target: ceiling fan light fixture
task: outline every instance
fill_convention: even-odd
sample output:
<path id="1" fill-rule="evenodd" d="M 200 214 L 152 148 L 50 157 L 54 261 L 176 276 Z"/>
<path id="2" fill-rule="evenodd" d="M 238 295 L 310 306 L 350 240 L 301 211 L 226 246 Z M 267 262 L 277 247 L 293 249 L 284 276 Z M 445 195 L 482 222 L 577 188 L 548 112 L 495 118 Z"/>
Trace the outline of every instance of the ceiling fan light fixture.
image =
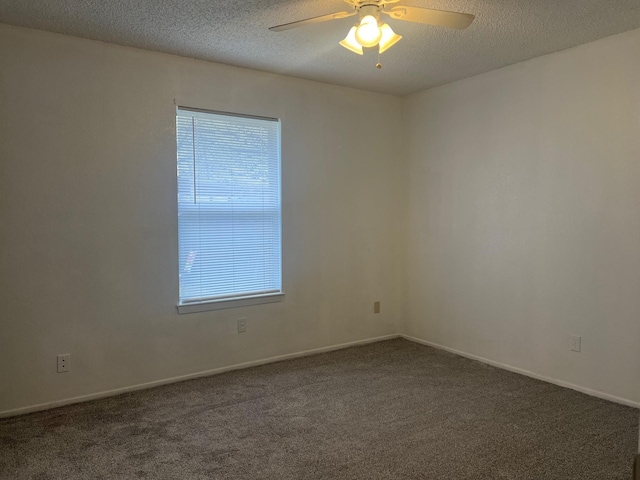
<path id="1" fill-rule="evenodd" d="M 357 27 L 353 26 L 350 30 L 346 37 L 340 42 L 340 45 L 349 50 L 359 55 L 363 55 L 362 46 L 357 42 L 356 37 L 356 33 Z"/>
<path id="2" fill-rule="evenodd" d="M 360 23 L 355 32 L 355 38 L 360 45 L 364 47 L 373 47 L 378 44 L 382 36 L 382 32 L 378 25 L 378 21 L 373 15 L 366 15 L 361 19 Z"/>
<path id="3" fill-rule="evenodd" d="M 345 48 L 359 55 L 363 55 L 363 47 L 378 47 L 380 55 L 401 40 L 402 36 L 395 34 L 390 26 L 380 21 L 380 15 L 387 15 L 395 19 L 421 24 L 438 26 L 463 30 L 468 27 L 474 20 L 475 16 L 471 14 L 410 6 L 391 6 L 403 0 L 343 0 L 351 6 L 350 10 L 337 12 L 304 19 L 270 27 L 269 31 L 280 32 L 299 27 L 359 15 L 360 21 L 351 28 L 348 34 L 339 44 Z M 380 69 L 380 62 L 376 66 Z"/>
<path id="4" fill-rule="evenodd" d="M 383 53 L 402 39 L 401 35 L 396 34 L 388 24 L 384 24 L 380 27 L 381 33 L 381 38 L 379 42 L 379 54 Z"/>

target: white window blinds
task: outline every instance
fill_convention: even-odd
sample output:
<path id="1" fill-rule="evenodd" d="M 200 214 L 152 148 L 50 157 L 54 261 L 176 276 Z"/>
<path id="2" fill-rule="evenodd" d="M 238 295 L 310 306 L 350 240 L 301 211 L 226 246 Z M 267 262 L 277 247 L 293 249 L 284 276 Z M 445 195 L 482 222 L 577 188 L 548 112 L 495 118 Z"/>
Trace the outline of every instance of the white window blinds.
<path id="1" fill-rule="evenodd" d="M 177 149 L 180 304 L 232 299 L 281 292 L 281 211 L 280 188 L 280 125 L 278 120 L 178 108 L 177 113 Z"/>

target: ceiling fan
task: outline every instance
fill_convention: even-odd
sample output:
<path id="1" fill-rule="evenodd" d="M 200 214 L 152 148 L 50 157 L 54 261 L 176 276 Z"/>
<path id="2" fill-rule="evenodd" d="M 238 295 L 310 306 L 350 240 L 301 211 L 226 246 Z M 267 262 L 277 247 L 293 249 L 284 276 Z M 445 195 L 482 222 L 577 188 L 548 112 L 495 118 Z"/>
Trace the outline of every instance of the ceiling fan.
<path id="1" fill-rule="evenodd" d="M 457 29 L 466 29 L 476 17 L 471 14 L 408 6 L 394 5 L 402 0 L 343 0 L 354 8 L 350 10 L 337 12 L 305 19 L 272 27 L 268 30 L 278 32 L 326 21 L 340 19 L 358 15 L 360 19 L 350 30 L 345 38 L 339 44 L 356 54 L 363 55 L 363 47 L 369 48 L 377 46 L 380 54 L 387 50 L 403 37 L 394 32 L 389 25 L 380 20 L 381 14 L 389 16 L 395 19 L 423 24 L 440 26 Z M 376 67 L 381 67 L 379 62 Z"/>

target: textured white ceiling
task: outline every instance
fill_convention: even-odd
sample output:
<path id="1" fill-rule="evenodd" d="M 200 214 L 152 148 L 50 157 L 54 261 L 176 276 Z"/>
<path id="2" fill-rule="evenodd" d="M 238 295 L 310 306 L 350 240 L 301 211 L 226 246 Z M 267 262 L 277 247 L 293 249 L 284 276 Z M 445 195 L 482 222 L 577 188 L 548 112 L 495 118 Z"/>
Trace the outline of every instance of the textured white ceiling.
<path id="1" fill-rule="evenodd" d="M 353 17 L 278 33 L 268 31 L 269 26 L 350 8 L 341 0 L 0 0 L 0 22 L 208 60 L 391 94 L 404 95 L 625 31 L 640 27 L 640 0 L 403 0 L 400 4 L 473 13 L 477 18 L 467 30 L 458 31 L 389 19 L 388 24 L 405 38 L 382 56 L 383 69 L 376 70 L 377 53 L 369 51 L 362 58 L 337 45 L 355 21 Z"/>

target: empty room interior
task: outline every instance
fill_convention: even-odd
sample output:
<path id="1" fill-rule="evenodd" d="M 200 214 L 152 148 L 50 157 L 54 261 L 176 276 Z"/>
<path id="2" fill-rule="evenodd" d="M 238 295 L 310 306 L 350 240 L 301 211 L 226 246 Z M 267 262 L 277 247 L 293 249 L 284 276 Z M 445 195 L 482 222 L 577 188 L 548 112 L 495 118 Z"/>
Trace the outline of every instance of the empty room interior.
<path id="1" fill-rule="evenodd" d="M 218 2 L 211 0 L 0 0 L 0 479 L 229 479 L 632 480 L 638 452 L 640 389 L 640 5 L 637 0 L 243 0 Z"/>

